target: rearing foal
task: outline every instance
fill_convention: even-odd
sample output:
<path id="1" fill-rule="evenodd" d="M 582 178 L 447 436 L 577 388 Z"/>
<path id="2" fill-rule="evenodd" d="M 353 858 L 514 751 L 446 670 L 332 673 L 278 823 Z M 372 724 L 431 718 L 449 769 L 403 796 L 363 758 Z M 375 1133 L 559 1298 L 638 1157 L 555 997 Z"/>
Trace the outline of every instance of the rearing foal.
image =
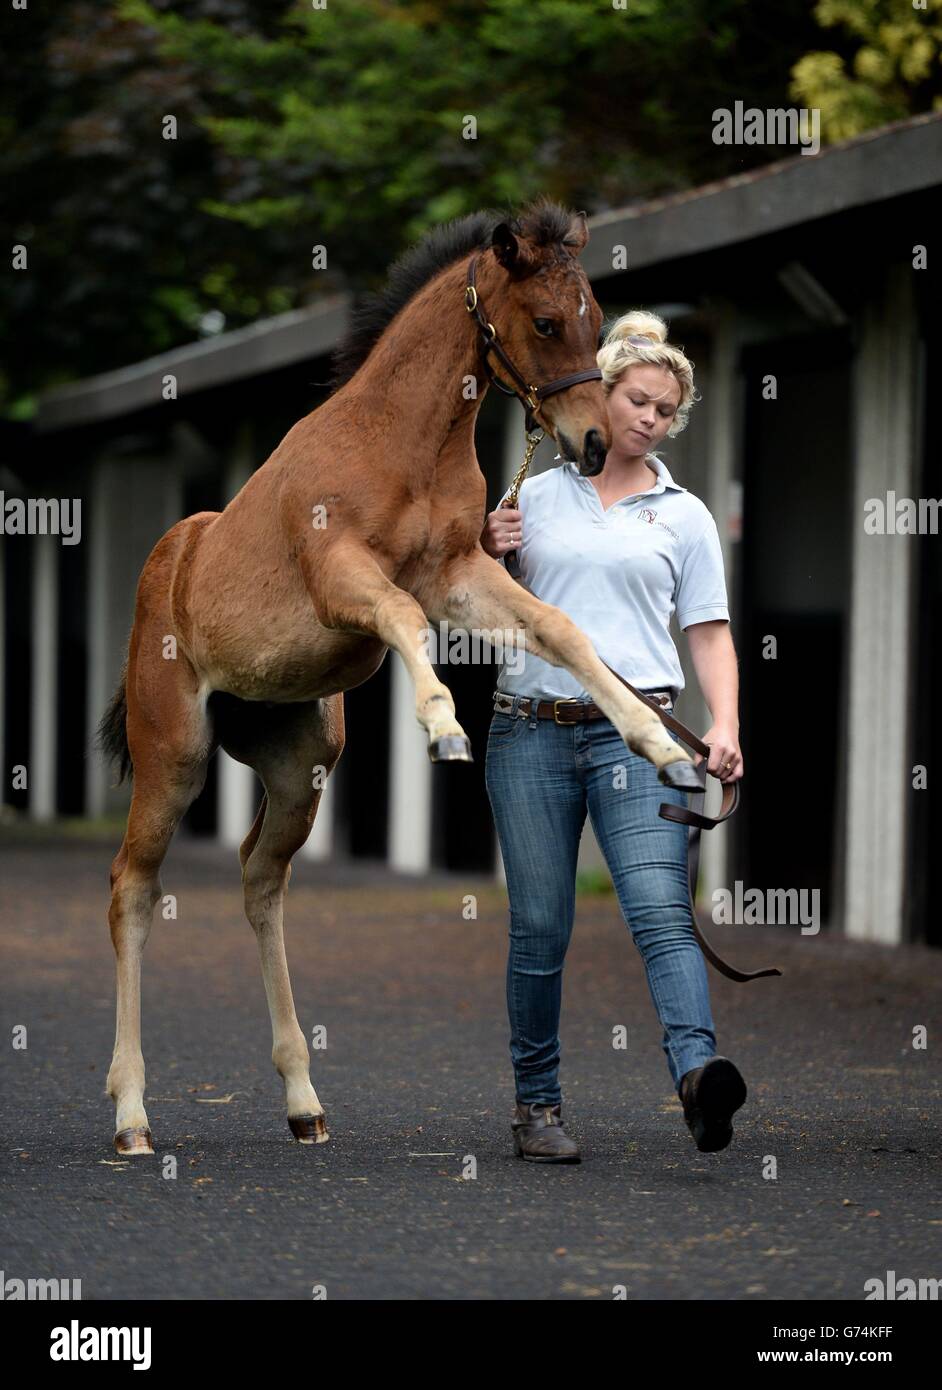
<path id="1" fill-rule="evenodd" d="M 528 650 L 577 676 L 632 749 L 650 759 L 668 785 L 700 786 L 690 760 L 653 713 L 624 688 L 569 617 L 526 592 L 480 546 L 487 492 L 474 449 L 474 422 L 488 383 L 478 325 L 466 310 L 467 257 L 476 252 L 476 289 L 511 363 L 533 384 L 593 368 L 602 316 L 577 257 L 589 239 L 585 218 L 542 199 L 511 221 L 483 211 L 434 230 L 394 265 L 387 289 L 358 318 L 336 359 L 332 395 L 293 428 L 222 513 L 198 513 L 179 522 L 154 546 L 140 577 L 125 675 L 100 728 L 100 743 L 134 779 L 126 836 L 112 866 L 110 924 L 117 961 L 117 1028 L 107 1088 L 116 1106 L 115 1148 L 123 1154 L 154 1153 L 143 1101 L 145 1073 L 140 1041 L 140 968 L 160 887 L 159 870 L 175 827 L 203 786 L 209 759 L 218 746 L 259 773 L 266 795 L 240 851 L 246 914 L 257 936 L 273 1034 L 272 1061 L 284 1080 L 290 1129 L 301 1143 L 327 1140 L 324 1112 L 309 1078 L 309 1049 L 295 1013 L 284 948 L 282 907 L 292 857 L 309 836 L 325 778 L 344 748 L 343 691 L 368 680 L 391 647 L 398 651 L 415 684 L 417 718 L 427 731 L 430 758 L 471 758 L 449 689 L 435 675 L 423 638 L 430 620 L 459 627 L 520 632 Z M 602 469 L 611 435 L 599 380 L 583 380 L 548 397 L 539 409 L 542 422 L 586 476 Z"/>

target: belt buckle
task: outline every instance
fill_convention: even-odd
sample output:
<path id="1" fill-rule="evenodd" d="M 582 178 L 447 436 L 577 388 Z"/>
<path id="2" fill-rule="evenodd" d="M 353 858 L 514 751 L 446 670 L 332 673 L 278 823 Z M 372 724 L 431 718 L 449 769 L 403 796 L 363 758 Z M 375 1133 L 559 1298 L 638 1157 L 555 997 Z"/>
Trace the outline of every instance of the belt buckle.
<path id="1" fill-rule="evenodd" d="M 553 700 L 553 714 L 554 722 L 558 725 L 571 725 L 578 721 L 563 721 L 558 718 L 558 706 L 562 703 L 581 703 L 576 697 L 562 698 Z"/>

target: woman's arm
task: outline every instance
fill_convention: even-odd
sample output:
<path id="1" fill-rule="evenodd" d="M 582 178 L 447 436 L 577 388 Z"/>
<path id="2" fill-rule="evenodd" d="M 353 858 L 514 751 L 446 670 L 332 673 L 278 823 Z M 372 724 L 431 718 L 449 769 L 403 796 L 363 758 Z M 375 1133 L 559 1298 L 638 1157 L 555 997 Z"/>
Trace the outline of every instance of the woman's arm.
<path id="1" fill-rule="evenodd" d="M 725 782 L 738 780 L 743 774 L 743 762 L 739 742 L 738 696 L 739 690 L 738 664 L 728 621 L 715 620 L 690 625 L 685 629 L 696 674 L 713 722 L 710 729 L 703 735 L 703 741 L 711 746 L 707 769 Z"/>

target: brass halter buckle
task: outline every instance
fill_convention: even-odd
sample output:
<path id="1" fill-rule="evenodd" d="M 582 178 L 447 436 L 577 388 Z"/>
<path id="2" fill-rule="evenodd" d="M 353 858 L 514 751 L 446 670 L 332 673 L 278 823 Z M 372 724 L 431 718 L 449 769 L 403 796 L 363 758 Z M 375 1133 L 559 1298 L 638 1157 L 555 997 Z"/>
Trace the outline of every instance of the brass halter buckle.
<path id="1" fill-rule="evenodd" d="M 573 721 L 560 720 L 558 713 L 558 706 L 563 703 L 581 703 L 578 699 L 572 697 L 566 698 L 553 699 L 553 717 L 556 724 L 562 726 L 567 725 L 571 725 L 579 721 L 571 720 Z"/>

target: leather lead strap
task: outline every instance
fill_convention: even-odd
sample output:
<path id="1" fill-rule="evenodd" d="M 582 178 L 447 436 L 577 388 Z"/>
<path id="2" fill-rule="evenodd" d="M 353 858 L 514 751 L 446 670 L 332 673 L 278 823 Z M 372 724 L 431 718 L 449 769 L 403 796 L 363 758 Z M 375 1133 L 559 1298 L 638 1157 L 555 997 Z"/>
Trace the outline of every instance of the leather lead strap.
<path id="1" fill-rule="evenodd" d="M 698 921 L 695 899 L 699 868 L 701 830 L 714 828 L 729 818 L 737 809 L 739 802 L 739 783 L 723 783 L 723 797 L 719 814 L 715 817 L 670 803 L 662 803 L 659 809 L 660 818 L 687 825 L 688 829 L 688 889 L 693 930 L 704 956 L 721 974 L 736 982 L 743 982 L 768 976 L 780 976 L 783 972 L 777 967 L 769 967 L 749 972 L 742 971 L 724 960 L 712 946 L 701 930 Z M 670 729 L 690 748 L 703 756 L 704 784 L 702 790 L 690 794 L 706 796 L 705 778 L 710 749 L 700 738 L 675 717 L 634 687 L 604 662 L 603 664 L 633 694 L 657 713 L 666 727 Z"/>

